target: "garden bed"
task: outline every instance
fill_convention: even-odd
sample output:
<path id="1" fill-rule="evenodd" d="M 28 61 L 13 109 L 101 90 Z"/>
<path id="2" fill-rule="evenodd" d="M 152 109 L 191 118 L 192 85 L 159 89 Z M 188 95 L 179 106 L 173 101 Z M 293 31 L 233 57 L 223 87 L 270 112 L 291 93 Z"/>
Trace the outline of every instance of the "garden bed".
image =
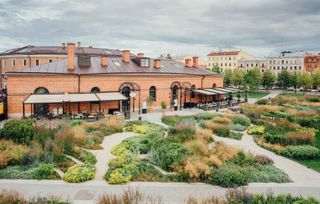
<path id="1" fill-rule="evenodd" d="M 285 97 L 280 96 L 271 100 L 260 100 L 254 105 L 245 105 L 241 106 L 241 112 L 248 116 L 256 125 L 248 130 L 248 133 L 256 136 L 255 140 L 259 145 L 276 153 L 297 161 L 302 164 L 317 171 L 320 169 L 320 117 L 320 96 L 306 96 L 302 98 L 292 97 L 287 96 Z"/>

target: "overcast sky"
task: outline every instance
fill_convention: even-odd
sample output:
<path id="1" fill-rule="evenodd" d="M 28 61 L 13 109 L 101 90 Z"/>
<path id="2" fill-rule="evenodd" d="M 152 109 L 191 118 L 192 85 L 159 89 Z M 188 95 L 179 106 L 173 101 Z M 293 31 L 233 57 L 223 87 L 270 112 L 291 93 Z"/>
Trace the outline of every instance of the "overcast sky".
<path id="1" fill-rule="evenodd" d="M 170 53 L 174 55 L 192 54 L 205 55 L 212 50 L 227 49 L 242 49 L 259 56 L 267 55 L 281 50 L 306 51 L 320 51 L 320 0 L 0 0 L 0 51 L 29 44 L 36 45 L 59 45 L 63 42 L 74 42 L 81 41 L 83 45 L 89 46 L 122 49 L 129 49 L 133 52 L 143 52 L 150 56 L 157 56 L 163 53 Z"/>

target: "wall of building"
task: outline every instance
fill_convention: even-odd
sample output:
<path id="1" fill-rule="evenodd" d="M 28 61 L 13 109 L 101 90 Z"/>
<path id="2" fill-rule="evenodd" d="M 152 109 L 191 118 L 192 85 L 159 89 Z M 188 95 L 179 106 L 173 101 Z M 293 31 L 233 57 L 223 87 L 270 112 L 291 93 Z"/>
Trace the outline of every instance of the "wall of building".
<path id="1" fill-rule="evenodd" d="M 262 73 L 263 72 L 266 70 L 267 66 L 267 60 L 265 59 L 250 59 L 242 58 L 244 59 L 240 59 L 238 63 L 238 68 L 242 70 L 246 71 L 250 69 L 252 69 L 256 67 L 258 67 Z"/>
<path id="2" fill-rule="evenodd" d="M 251 56 L 248 53 L 240 51 L 238 54 L 228 55 L 222 54 L 224 55 L 218 55 L 218 54 L 214 56 L 208 56 L 208 68 L 212 68 L 213 66 L 218 65 L 223 71 L 226 69 L 234 69 L 238 68 L 238 61 L 242 58 L 247 58 Z"/>
<path id="3" fill-rule="evenodd" d="M 320 54 L 314 54 L 316 55 L 311 54 L 307 54 L 304 59 L 304 65 L 305 71 L 309 72 L 313 72 L 318 69 L 320 69 Z"/>
<path id="4" fill-rule="evenodd" d="M 156 86 L 156 100 L 153 104 L 153 108 L 160 108 L 160 102 L 165 101 L 169 107 L 171 96 L 171 91 L 170 87 L 172 83 L 176 81 L 181 82 L 188 82 L 196 88 L 211 88 L 215 83 L 218 88 L 223 86 L 223 76 L 208 76 L 204 78 L 203 76 L 186 75 L 156 76 L 137 76 L 133 75 L 129 76 L 103 75 L 82 75 L 80 79 L 80 87 L 78 87 L 79 79 L 77 75 L 45 75 L 35 74 L 33 75 L 8 75 L 7 83 L 8 93 L 8 103 L 9 117 L 21 117 L 23 108 L 22 102 L 39 87 L 43 87 L 48 89 L 49 93 L 79 92 L 89 92 L 94 87 L 99 87 L 101 92 L 110 91 L 118 91 L 122 83 L 127 82 L 134 82 L 139 85 L 141 89 L 140 94 L 140 104 L 142 108 L 142 102 L 148 98 L 149 94 L 149 90 L 151 86 Z M 102 109 L 118 107 L 118 103 L 112 105 L 108 104 L 103 105 Z M 135 103 L 135 110 L 137 111 L 139 99 L 139 92 L 137 92 Z M 81 103 L 81 110 L 88 109 L 88 103 Z M 31 112 L 31 106 L 27 105 L 25 110 L 28 116 Z M 73 104 L 72 111 L 77 112 L 77 104 Z M 190 94 L 186 101 L 190 100 L 195 102 L 196 99 L 190 99 Z M 133 103 L 131 99 L 131 110 L 133 107 Z M 182 105 L 185 99 L 182 96 Z"/>

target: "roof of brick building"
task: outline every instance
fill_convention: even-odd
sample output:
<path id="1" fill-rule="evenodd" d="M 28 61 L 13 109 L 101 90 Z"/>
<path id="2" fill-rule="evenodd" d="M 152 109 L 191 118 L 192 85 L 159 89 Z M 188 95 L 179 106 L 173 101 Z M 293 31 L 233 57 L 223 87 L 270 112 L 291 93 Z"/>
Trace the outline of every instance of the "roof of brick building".
<path id="1" fill-rule="evenodd" d="M 75 69 L 70 71 L 67 67 L 68 59 L 63 60 L 37 66 L 31 68 L 27 68 L 16 72 L 6 72 L 9 73 L 40 73 L 63 74 L 79 74 L 83 75 L 90 74 L 140 74 L 138 75 L 149 74 L 163 75 L 172 74 L 200 75 L 219 75 L 219 74 L 206 70 L 199 68 L 193 68 L 185 67 L 184 63 L 178 62 L 174 60 L 166 59 L 161 59 L 161 64 L 160 69 L 154 68 L 154 63 L 153 59 L 150 59 L 150 67 L 142 67 L 137 64 L 132 60 L 128 63 L 123 62 L 121 57 L 109 57 L 108 67 L 101 66 L 101 57 L 93 56 L 91 59 L 91 66 L 86 68 L 78 66 L 78 59 L 79 58 L 75 57 Z"/>
<path id="2" fill-rule="evenodd" d="M 0 53 L 0 56 L 9 55 L 37 55 L 41 54 L 56 55 L 67 55 L 67 46 L 37 46 L 29 45 L 23 47 L 11 49 Z M 121 56 L 121 52 L 120 50 L 110 49 L 99 48 L 87 47 L 83 47 L 77 48 L 79 47 L 75 46 L 75 54 L 83 54 L 96 55 L 98 56 L 102 55 L 117 56 Z"/>

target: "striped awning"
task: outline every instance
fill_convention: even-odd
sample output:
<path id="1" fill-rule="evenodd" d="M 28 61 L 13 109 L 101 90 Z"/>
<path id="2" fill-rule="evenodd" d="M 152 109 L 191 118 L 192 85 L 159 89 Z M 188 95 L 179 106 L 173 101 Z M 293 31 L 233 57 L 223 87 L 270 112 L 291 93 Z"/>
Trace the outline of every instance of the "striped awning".
<path id="1" fill-rule="evenodd" d="M 218 94 L 225 94 L 228 92 L 218 90 L 216 89 L 204 89 L 205 91 L 212 92 Z"/>
<path id="2" fill-rule="evenodd" d="M 22 103 L 27 104 L 46 104 L 53 103 L 74 102 L 95 102 L 108 101 L 112 101 L 127 100 L 127 97 L 126 97 L 122 94 L 118 92 L 108 92 L 102 93 L 104 92 L 100 93 L 74 93 L 54 94 L 32 94 Z"/>
<path id="3" fill-rule="evenodd" d="M 205 95 L 215 95 L 218 93 L 211 92 L 204 90 L 199 90 L 195 89 L 197 90 L 191 90 L 194 92 L 199 93 Z"/>

